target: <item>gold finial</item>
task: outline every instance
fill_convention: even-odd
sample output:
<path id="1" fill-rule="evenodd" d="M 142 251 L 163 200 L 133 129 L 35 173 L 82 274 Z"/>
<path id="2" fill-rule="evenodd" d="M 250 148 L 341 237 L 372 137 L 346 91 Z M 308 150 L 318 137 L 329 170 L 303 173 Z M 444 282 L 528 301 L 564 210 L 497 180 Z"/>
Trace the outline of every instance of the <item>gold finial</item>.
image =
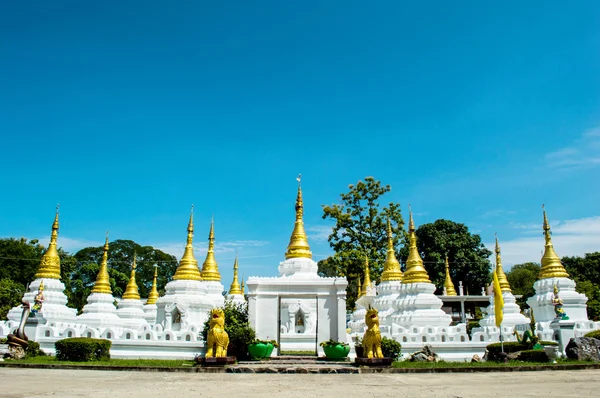
<path id="1" fill-rule="evenodd" d="M 112 294 L 109 277 L 108 270 L 108 266 L 107 262 L 109 246 L 108 236 L 108 232 L 107 230 L 102 260 L 100 266 L 96 281 L 90 293 L 101 293 Z"/>
<path id="2" fill-rule="evenodd" d="M 147 299 L 146 304 L 156 304 L 157 301 L 159 297 L 159 294 L 157 288 L 157 271 L 158 267 L 156 264 L 155 267 L 153 281 L 152 287 Z"/>
<path id="3" fill-rule="evenodd" d="M 294 228 L 285 255 L 285 259 L 296 258 L 307 258 L 312 259 L 312 255 L 304 228 L 303 219 L 303 203 L 301 185 L 301 175 L 297 176 L 298 186 L 297 198 L 295 207 L 296 213 L 296 218 Z"/>
<path id="4" fill-rule="evenodd" d="M 179 265 L 173 278 L 175 280 L 201 280 L 201 276 L 197 261 L 194 256 L 193 247 L 193 239 L 194 227 L 193 223 L 194 207 L 192 204 L 187 231 L 187 241 L 185 249 Z"/>
<path id="5" fill-rule="evenodd" d="M 550 226 L 547 217 L 544 205 L 542 205 L 543 211 L 543 227 L 545 238 L 545 249 L 541 261 L 541 270 L 538 279 L 556 278 L 561 277 L 567 278 L 570 277 L 561 262 L 553 247 L 551 236 Z"/>
<path id="6" fill-rule="evenodd" d="M 214 219 L 213 219 L 210 226 L 208 250 L 207 253 L 206 258 L 202 266 L 201 276 L 203 280 L 210 281 L 220 281 L 221 277 L 218 269 L 218 265 L 215 259 L 214 254 Z"/>
<path id="7" fill-rule="evenodd" d="M 404 284 L 413 283 L 431 283 L 426 270 L 423 265 L 423 261 L 421 258 L 416 245 L 417 240 L 416 235 L 412 212 L 409 204 L 409 254 L 406 265 L 406 271 L 404 272 L 403 281 Z"/>
<path id="8" fill-rule="evenodd" d="M 364 296 L 368 293 L 368 289 L 370 289 L 371 285 L 370 275 L 370 271 L 368 257 L 369 256 L 365 256 L 364 273 L 364 280 L 362 286 L 362 296 Z"/>
<path id="9" fill-rule="evenodd" d="M 385 263 L 384 264 L 384 270 L 381 277 L 381 281 L 401 281 L 403 276 L 401 271 L 400 264 L 395 255 L 395 252 L 393 244 L 393 238 L 391 224 L 388 217 L 387 224 L 387 230 L 388 246 Z"/>
<path id="10" fill-rule="evenodd" d="M 245 287 L 244 276 L 242 273 L 242 276 L 241 289 L 243 295 L 245 291 Z"/>
<path id="11" fill-rule="evenodd" d="M 511 288 L 506 276 L 503 270 L 501 259 L 501 253 L 497 235 L 496 233 L 496 243 L 495 247 L 496 259 L 496 272 L 500 286 L 502 292 L 511 292 Z"/>
<path id="12" fill-rule="evenodd" d="M 130 278 L 126 287 L 126 290 L 122 297 L 124 299 L 133 299 L 138 300 L 140 299 L 139 290 L 136 281 L 135 277 L 136 273 L 136 254 L 134 250 L 134 255 Z"/>
<path id="13" fill-rule="evenodd" d="M 42 256 L 38 270 L 34 277 L 36 279 L 42 278 L 53 279 L 60 279 L 61 275 L 60 263 L 60 259 L 57 247 L 57 240 L 59 228 L 59 205 L 57 205 L 56 212 L 52 228 L 51 236 L 49 245 L 46 251 Z"/>
<path id="14" fill-rule="evenodd" d="M 231 285 L 230 286 L 229 294 L 232 295 L 243 295 L 243 290 L 242 290 L 238 281 L 238 257 L 236 253 L 234 264 L 233 280 Z"/>
<path id="15" fill-rule="evenodd" d="M 444 286 L 446 289 L 446 295 L 449 296 L 457 296 L 457 295 L 453 282 L 452 283 L 449 267 L 449 263 L 448 256 L 446 253 L 445 262 L 445 273 L 446 271 Z"/>
<path id="16" fill-rule="evenodd" d="M 366 293 L 365 291 L 363 294 L 360 277 L 358 277 L 357 280 L 357 299 L 364 296 Z"/>

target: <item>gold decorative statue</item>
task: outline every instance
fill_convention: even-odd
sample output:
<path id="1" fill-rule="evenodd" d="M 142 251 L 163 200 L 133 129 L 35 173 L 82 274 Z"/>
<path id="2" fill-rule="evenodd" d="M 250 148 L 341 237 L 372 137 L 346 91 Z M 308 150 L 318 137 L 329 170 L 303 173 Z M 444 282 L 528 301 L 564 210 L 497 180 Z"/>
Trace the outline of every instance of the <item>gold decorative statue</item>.
<path id="1" fill-rule="evenodd" d="M 229 343 L 229 338 L 227 332 L 224 331 L 225 318 L 223 309 L 219 308 L 214 308 L 211 312 L 210 328 L 209 328 L 207 340 L 207 348 L 206 357 L 227 357 L 227 350 Z"/>
<path id="2" fill-rule="evenodd" d="M 367 328 L 363 338 L 363 345 L 364 353 L 367 358 L 383 358 L 381 343 L 381 332 L 380 334 L 378 312 L 376 308 L 372 308 L 370 304 L 365 316 L 365 321 Z"/>

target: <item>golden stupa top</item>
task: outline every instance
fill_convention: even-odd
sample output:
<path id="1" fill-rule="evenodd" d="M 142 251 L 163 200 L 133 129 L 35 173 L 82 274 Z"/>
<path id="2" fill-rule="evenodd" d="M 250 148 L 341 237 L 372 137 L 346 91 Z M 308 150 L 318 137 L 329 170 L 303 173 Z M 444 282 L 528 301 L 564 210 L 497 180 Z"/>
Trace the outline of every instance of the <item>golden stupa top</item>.
<path id="1" fill-rule="evenodd" d="M 561 277 L 568 278 L 569 276 L 555 251 L 552 243 L 550 227 L 544 206 L 542 206 L 543 210 L 543 227 L 545 238 L 545 248 L 543 256 L 541 260 L 541 270 L 538 279 L 556 278 Z"/>
<path id="2" fill-rule="evenodd" d="M 452 282 L 450 273 L 448 256 L 446 254 L 445 261 L 445 277 L 444 286 L 446 289 L 446 295 L 449 296 L 457 296 L 457 293 L 454 286 L 453 282 Z"/>
<path id="3" fill-rule="evenodd" d="M 371 286 L 370 271 L 368 257 L 369 256 L 365 256 L 364 273 L 364 280 L 362 284 L 362 292 L 361 296 L 365 296 L 368 292 Z"/>
<path id="4" fill-rule="evenodd" d="M 185 249 L 176 272 L 173 277 L 174 280 L 192 280 L 201 281 L 201 276 L 198 266 L 198 261 L 194 258 L 193 241 L 194 226 L 193 223 L 193 210 L 194 206 L 192 205 L 190 217 L 187 230 L 187 241 Z"/>
<path id="5" fill-rule="evenodd" d="M 406 265 L 406 270 L 405 270 L 402 282 L 406 284 L 409 283 L 431 283 L 427 272 L 423 265 L 423 261 L 421 258 L 416 245 L 417 241 L 414 222 L 411 209 L 409 212 L 409 254 Z"/>
<path id="6" fill-rule="evenodd" d="M 49 245 L 42 257 L 37 272 L 34 277 L 36 279 L 42 278 L 55 279 L 60 279 L 61 275 L 60 263 L 60 259 L 57 247 L 57 240 L 59 228 L 59 205 L 57 205 Z"/>
<path id="7" fill-rule="evenodd" d="M 357 280 L 357 299 L 364 296 L 366 293 L 365 291 L 363 294 L 360 277 L 358 277 Z"/>
<path id="8" fill-rule="evenodd" d="M 396 257 L 394 248 L 393 243 L 393 238 L 390 220 L 388 218 L 387 223 L 387 232 L 388 246 L 384 268 L 383 272 L 381 276 L 381 281 L 402 281 L 403 275 L 400 266 L 400 264 Z"/>
<path id="9" fill-rule="evenodd" d="M 242 294 L 244 294 L 245 288 L 245 286 L 244 277 L 242 273 L 242 277 L 241 288 Z"/>
<path id="10" fill-rule="evenodd" d="M 156 265 L 155 267 L 152 287 L 147 299 L 146 304 L 156 304 L 157 301 L 159 297 L 159 294 L 157 288 L 157 271 L 158 267 Z"/>
<path id="11" fill-rule="evenodd" d="M 221 277 L 218 269 L 218 265 L 215 259 L 214 254 L 214 220 L 212 220 L 211 223 L 209 235 L 209 243 L 206 258 L 202 266 L 201 276 L 202 280 L 211 281 L 220 281 Z"/>
<path id="12" fill-rule="evenodd" d="M 243 292 L 238 280 L 238 257 L 237 254 L 234 263 L 234 265 L 233 280 L 230 286 L 229 294 L 232 295 L 243 295 Z"/>
<path id="13" fill-rule="evenodd" d="M 106 238 L 104 248 L 103 255 L 96 281 L 90 293 L 99 293 L 112 294 L 109 277 L 108 270 L 108 266 L 107 262 L 109 246 L 108 235 L 107 231 Z"/>
<path id="14" fill-rule="evenodd" d="M 124 299 L 133 299 L 138 300 L 140 299 L 139 290 L 137 285 L 135 276 L 136 274 L 136 255 L 134 251 L 134 255 L 133 262 L 130 277 L 125 292 L 122 297 Z"/>
<path id="15" fill-rule="evenodd" d="M 496 244 L 495 248 L 496 258 L 496 273 L 500 286 L 502 292 L 511 292 L 511 288 L 503 269 L 501 258 L 501 253 L 499 243 L 496 235 Z"/>
<path id="16" fill-rule="evenodd" d="M 301 176 L 299 175 L 297 179 L 298 183 L 298 190 L 295 208 L 296 212 L 296 216 L 294 228 L 285 255 L 285 259 L 296 258 L 307 258 L 312 259 L 312 253 L 309 246 L 303 222 L 303 203 L 301 185 Z"/>

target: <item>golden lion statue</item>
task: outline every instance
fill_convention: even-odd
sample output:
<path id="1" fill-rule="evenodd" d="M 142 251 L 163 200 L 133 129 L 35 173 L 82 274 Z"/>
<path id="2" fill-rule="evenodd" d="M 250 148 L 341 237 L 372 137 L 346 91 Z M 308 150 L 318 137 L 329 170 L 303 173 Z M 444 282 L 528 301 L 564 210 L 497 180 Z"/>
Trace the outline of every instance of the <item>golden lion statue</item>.
<path id="1" fill-rule="evenodd" d="M 225 332 L 224 327 L 225 322 L 223 309 L 219 308 L 214 308 L 211 312 L 211 317 L 209 325 L 210 326 L 207 338 L 207 348 L 206 357 L 227 357 L 227 350 L 229 343 L 229 338 L 227 332 Z"/>
<path id="2" fill-rule="evenodd" d="M 364 333 L 363 342 L 364 353 L 367 358 L 383 358 L 381 343 L 381 332 L 380 334 L 378 312 L 376 308 L 372 308 L 370 304 L 365 316 L 365 322 L 367 326 L 366 332 Z"/>

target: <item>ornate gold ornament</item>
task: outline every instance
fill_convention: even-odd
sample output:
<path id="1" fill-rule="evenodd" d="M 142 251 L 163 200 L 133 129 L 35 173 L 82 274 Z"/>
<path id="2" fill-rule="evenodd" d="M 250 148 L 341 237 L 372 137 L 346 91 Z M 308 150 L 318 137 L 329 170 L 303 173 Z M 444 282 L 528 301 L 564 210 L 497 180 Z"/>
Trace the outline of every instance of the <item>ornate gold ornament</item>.
<path id="1" fill-rule="evenodd" d="M 383 358 L 381 346 L 381 335 L 379 325 L 378 310 L 369 306 L 365 316 L 365 322 L 367 326 L 367 329 L 364 334 L 362 343 L 365 354 L 367 358 Z"/>
<path id="2" fill-rule="evenodd" d="M 108 267 L 107 262 L 109 246 L 108 232 L 107 230 L 102 260 L 100 266 L 96 281 L 90 293 L 100 293 L 113 294 L 110 286 L 110 281 L 108 271 Z"/>
<path id="3" fill-rule="evenodd" d="M 538 279 L 558 278 L 561 277 L 568 278 L 569 275 L 561 262 L 553 247 L 549 222 L 548 222 L 544 205 L 542 205 L 543 211 L 543 227 L 545 239 L 545 250 L 541 262 L 541 270 Z"/>
<path id="4" fill-rule="evenodd" d="M 227 332 L 224 331 L 225 318 L 223 309 L 219 308 L 214 308 L 211 312 L 211 316 L 209 324 L 209 329 L 207 339 L 207 348 L 206 357 L 227 357 L 227 350 L 229 343 L 229 338 Z"/>
<path id="5" fill-rule="evenodd" d="M 243 292 L 240 286 L 238 279 L 238 257 L 236 253 L 236 259 L 235 257 L 234 265 L 233 280 L 231 285 L 230 286 L 229 294 L 232 295 L 243 295 Z"/>
<path id="6" fill-rule="evenodd" d="M 452 283 L 449 267 L 449 262 L 448 257 L 446 254 L 445 261 L 445 270 L 446 274 L 445 279 L 444 286 L 446 289 L 446 295 L 449 296 L 457 296 L 457 293 L 454 286 L 453 281 Z"/>
<path id="7" fill-rule="evenodd" d="M 52 227 L 52 231 L 49 245 L 46 251 L 42 256 L 38 270 L 34 277 L 36 279 L 44 278 L 51 279 L 60 279 L 61 275 L 60 263 L 60 259 L 57 247 L 57 240 L 59 228 L 59 204 L 56 208 L 55 218 Z"/>
<path id="8" fill-rule="evenodd" d="M 126 290 L 122 297 L 124 299 L 133 299 L 138 300 L 140 299 L 139 290 L 136 281 L 135 277 L 136 273 L 136 254 L 134 251 L 134 255 L 130 278 L 126 287 Z"/>
<path id="9" fill-rule="evenodd" d="M 384 264 L 384 270 L 381 276 L 381 281 L 402 281 L 403 275 L 400 266 L 400 264 L 395 255 L 395 252 L 393 244 L 393 238 L 391 224 L 389 218 L 387 221 L 387 230 L 388 246 L 385 263 Z"/>
<path id="10" fill-rule="evenodd" d="M 418 251 L 416 243 L 417 241 L 412 212 L 409 205 L 409 254 L 406 265 L 406 270 L 404 274 L 402 282 L 406 284 L 411 283 L 431 283 L 427 272 L 423 265 L 423 262 Z"/>
<path id="11" fill-rule="evenodd" d="M 192 205 L 187 231 L 187 241 L 183 256 L 180 261 L 179 265 L 173 278 L 175 280 L 192 280 L 201 281 L 201 276 L 198 266 L 198 261 L 195 259 L 193 249 L 193 237 L 194 231 L 193 216 L 194 206 Z"/>
<path id="12" fill-rule="evenodd" d="M 209 240 L 207 255 L 202 267 L 201 276 L 203 280 L 210 281 L 220 281 L 221 277 L 218 269 L 218 265 L 215 259 L 214 254 L 214 220 L 211 220 L 211 223 L 209 235 L 208 241 Z"/>
<path id="13" fill-rule="evenodd" d="M 496 244 L 495 248 L 496 258 L 496 272 L 502 292 L 511 292 L 511 288 L 503 269 L 501 258 L 501 253 L 497 235 L 496 236 Z"/>
<path id="14" fill-rule="evenodd" d="M 147 299 L 146 304 L 156 304 L 157 301 L 159 297 L 159 294 L 157 288 L 157 272 L 158 266 L 155 266 L 153 281 L 152 287 Z"/>
<path id="15" fill-rule="evenodd" d="M 295 208 L 296 212 L 296 218 L 294 227 L 287 250 L 285 254 L 285 259 L 296 258 L 307 258 L 312 259 L 312 255 L 304 228 L 303 219 L 303 203 L 301 185 L 301 175 L 299 175 L 297 179 L 298 183 L 298 190 Z"/>

